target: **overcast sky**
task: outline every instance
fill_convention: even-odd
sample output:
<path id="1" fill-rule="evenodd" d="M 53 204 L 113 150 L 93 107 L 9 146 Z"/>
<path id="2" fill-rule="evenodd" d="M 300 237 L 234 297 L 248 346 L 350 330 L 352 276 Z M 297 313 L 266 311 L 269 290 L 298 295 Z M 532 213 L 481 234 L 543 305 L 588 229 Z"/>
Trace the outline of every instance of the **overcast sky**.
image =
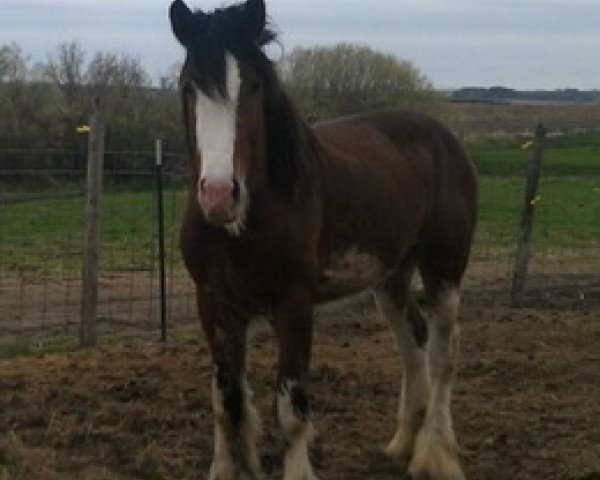
<path id="1" fill-rule="evenodd" d="M 267 0 L 268 13 L 281 32 L 285 50 L 290 51 L 295 45 L 334 44 L 340 42 L 362 43 L 411 61 L 439 88 L 503 85 L 515 88 L 600 88 L 600 0 Z M 168 71 L 170 65 L 182 59 L 182 50 L 172 38 L 167 18 L 169 0 L 0 0 L 0 44 L 16 42 L 33 61 L 45 60 L 57 44 L 67 41 L 78 40 L 89 55 L 98 50 L 121 51 L 140 58 L 150 74 L 157 77 Z M 231 2 L 210 0 L 189 0 L 190 7 L 208 9 Z"/>

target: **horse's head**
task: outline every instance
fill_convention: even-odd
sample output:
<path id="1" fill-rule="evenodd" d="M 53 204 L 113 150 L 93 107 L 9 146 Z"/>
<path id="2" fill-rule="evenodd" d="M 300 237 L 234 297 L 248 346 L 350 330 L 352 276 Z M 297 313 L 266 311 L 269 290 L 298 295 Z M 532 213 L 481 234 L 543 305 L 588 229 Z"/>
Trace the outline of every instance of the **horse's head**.
<path id="1" fill-rule="evenodd" d="M 243 224 L 248 208 L 250 184 L 262 176 L 265 169 L 264 92 L 265 72 L 272 68 L 261 47 L 275 37 L 266 27 L 264 0 L 252 0 L 209 13 L 199 11 L 193 12 L 180 0 L 175 0 L 170 9 L 170 20 L 175 37 L 186 48 L 186 59 L 181 72 L 180 81 L 188 142 L 191 150 L 192 166 L 198 202 L 207 220 L 214 224 L 223 226 L 236 233 Z"/>

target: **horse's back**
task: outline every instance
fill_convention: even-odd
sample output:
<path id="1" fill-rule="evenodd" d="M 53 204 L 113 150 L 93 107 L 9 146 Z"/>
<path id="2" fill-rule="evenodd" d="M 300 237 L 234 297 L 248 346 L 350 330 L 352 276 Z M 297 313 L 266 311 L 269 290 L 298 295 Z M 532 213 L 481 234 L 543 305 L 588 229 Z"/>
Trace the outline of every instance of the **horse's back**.
<path id="1" fill-rule="evenodd" d="M 460 277 L 465 268 L 476 220 L 477 191 L 475 171 L 459 142 L 440 122 L 426 115 L 407 111 L 387 110 L 348 117 L 316 124 L 314 132 L 322 148 L 323 202 L 322 254 L 325 258 L 352 249 L 371 254 L 388 266 L 396 263 L 413 248 L 445 250 L 444 255 L 457 258 L 452 275 Z"/>
<path id="2" fill-rule="evenodd" d="M 332 167 L 337 163 L 347 165 L 364 162 L 369 163 L 386 160 L 390 162 L 386 167 L 392 170 L 410 168 L 415 175 L 436 173 L 453 175 L 452 182 L 462 176 L 476 184 L 474 168 L 457 139 L 442 123 L 427 114 L 406 110 L 383 110 L 356 115 L 343 117 L 314 124 L 314 131 L 326 152 L 324 164 L 325 169 Z"/>

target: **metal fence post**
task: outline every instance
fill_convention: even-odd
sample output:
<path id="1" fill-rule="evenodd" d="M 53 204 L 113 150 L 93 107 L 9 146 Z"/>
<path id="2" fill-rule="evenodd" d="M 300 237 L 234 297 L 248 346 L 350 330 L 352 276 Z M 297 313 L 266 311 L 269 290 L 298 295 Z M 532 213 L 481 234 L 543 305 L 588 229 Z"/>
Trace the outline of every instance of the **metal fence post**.
<path id="1" fill-rule="evenodd" d="M 517 247 L 513 277 L 510 295 L 510 301 L 513 306 L 518 305 L 521 301 L 524 290 L 530 253 L 530 245 L 534 211 L 537 200 L 537 196 L 543 153 L 546 141 L 546 130 L 541 123 L 535 129 L 534 148 L 533 153 L 527 165 L 526 180 L 523 209 L 517 241 Z"/>
<path id="2" fill-rule="evenodd" d="M 165 257 L 165 239 L 163 189 L 163 177 L 162 173 L 163 167 L 162 142 L 158 138 L 155 145 L 156 163 L 157 210 L 158 232 L 158 238 L 159 250 L 158 254 L 159 268 L 159 295 L 160 309 L 159 313 L 160 317 L 161 334 L 160 338 L 162 342 L 166 342 L 167 329 L 166 324 L 167 307 L 166 288 Z"/>
<path id="3" fill-rule="evenodd" d="M 80 347 L 94 346 L 97 341 L 96 325 L 97 315 L 98 283 L 98 267 L 99 235 L 101 212 L 101 200 L 104 156 L 105 122 L 100 99 L 96 98 L 94 102 L 93 112 L 90 118 L 90 130 L 88 140 L 88 150 L 84 229 L 83 244 L 82 289 L 80 336 Z"/>

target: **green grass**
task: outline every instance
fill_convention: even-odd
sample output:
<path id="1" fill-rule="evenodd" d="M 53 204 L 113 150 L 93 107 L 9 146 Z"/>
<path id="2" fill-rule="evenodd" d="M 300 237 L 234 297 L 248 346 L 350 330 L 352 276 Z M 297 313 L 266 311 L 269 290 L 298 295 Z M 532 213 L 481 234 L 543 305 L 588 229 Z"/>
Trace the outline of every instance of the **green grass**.
<path id="1" fill-rule="evenodd" d="M 543 155 L 542 170 L 544 176 L 590 175 L 600 175 L 600 132 L 588 132 L 580 134 L 549 139 Z M 467 149 L 482 175 L 524 175 L 526 164 L 531 155 L 531 148 L 523 149 L 525 140 L 489 140 L 467 145 Z"/>
<path id="2" fill-rule="evenodd" d="M 34 345 L 22 342 L 0 345 L 0 360 L 4 360 L 24 356 L 30 356 L 43 357 L 44 355 L 61 354 L 68 353 L 74 351 L 78 348 L 78 344 L 74 338 L 59 336 L 47 338 L 44 342 Z"/>
<path id="3" fill-rule="evenodd" d="M 33 355 L 33 351 L 32 347 L 28 344 L 24 343 L 13 343 L 5 345 L 0 345 L 0 360 L 5 360 L 17 357 L 24 356 L 28 356 Z"/>
<path id="4" fill-rule="evenodd" d="M 0 235 L 3 268 L 33 270 L 60 268 L 76 270 L 80 268 L 83 197 L 73 197 L 66 199 L 34 200 L 3 205 L 0 217 L 2 228 Z M 574 245 L 599 241 L 600 231 L 600 177 L 583 177 L 560 176 L 542 178 L 539 190 L 541 198 L 536 207 L 533 237 L 535 242 L 547 245 Z M 103 200 L 104 215 L 101 232 L 103 259 L 109 262 L 112 270 L 127 269 L 142 270 L 152 268 L 156 232 L 153 194 L 146 192 L 130 193 L 108 193 Z M 480 217 L 477 240 L 485 244 L 508 245 L 514 243 L 521 215 L 524 179 L 517 176 L 481 176 L 480 181 Z M 177 240 L 180 207 L 167 209 L 167 239 L 173 243 Z M 179 206 L 183 204 L 183 192 L 170 192 L 170 198 Z M 173 244 L 167 248 L 177 248 Z"/>
<path id="5" fill-rule="evenodd" d="M 0 344 L 0 360 L 6 360 L 18 357 L 43 357 L 46 355 L 64 354 L 73 352 L 79 349 L 78 338 L 70 336 L 57 335 L 48 337 L 42 342 L 34 344 L 20 341 L 12 343 Z M 168 331 L 169 342 L 174 342 L 178 344 L 196 342 L 203 337 L 203 332 L 199 323 L 176 325 Z M 130 334 L 113 334 L 111 335 L 104 335 L 99 341 L 99 347 L 116 348 L 120 348 L 131 344 L 132 339 Z"/>
<path id="6" fill-rule="evenodd" d="M 60 266 L 67 269 L 79 269 L 80 265 L 84 210 L 84 195 L 74 195 L 69 197 L 48 197 L 4 203 L 0 211 L 0 249 L 3 266 L 12 269 L 35 270 Z M 134 193 L 120 192 L 109 192 L 104 194 L 102 200 L 101 240 L 103 255 L 108 256 L 113 269 L 148 269 L 152 267 L 151 256 L 156 247 L 156 198 L 152 192 L 139 191 Z M 178 228 L 180 207 L 183 203 L 183 190 L 165 192 L 165 222 L 167 239 L 173 241 Z"/>
<path id="7" fill-rule="evenodd" d="M 572 177 L 550 177 L 541 179 L 539 190 L 540 199 L 536 204 L 534 216 L 533 241 L 546 246 L 574 246 L 600 242 L 600 178 Z M 520 221 L 523 201 L 524 179 L 520 177 L 505 177 L 483 176 L 480 180 L 480 218 L 477 238 L 478 242 L 494 245 L 509 245 L 514 243 Z"/>
<path id="8" fill-rule="evenodd" d="M 600 132 L 588 132 L 580 134 L 549 139 L 543 154 L 542 172 L 539 188 L 540 199 L 536 206 L 534 216 L 533 240 L 537 245 L 550 246 L 576 246 L 591 243 L 597 245 L 600 238 L 600 160 Z M 531 148 L 525 150 L 521 148 L 524 141 L 489 140 L 469 145 L 467 149 L 477 165 L 480 176 L 480 224 L 476 241 L 487 244 L 502 245 L 514 244 L 523 206 L 524 178 L 525 167 L 531 154 Z"/>
<path id="9" fill-rule="evenodd" d="M 84 199 L 77 183 L 61 187 L 27 188 L 17 185 L 2 189 L 0 200 L 0 267 L 14 270 L 39 271 L 57 269 L 76 272 L 81 268 L 81 251 Z M 600 132 L 551 139 L 544 155 L 544 168 L 539 191 L 541 198 L 536 207 L 534 222 L 533 241 L 541 245 L 574 246 L 588 244 L 598 245 L 600 235 Z M 485 141 L 469 145 L 469 150 L 480 169 L 480 222 L 476 241 L 488 245 L 513 245 L 520 220 L 524 185 L 523 170 L 531 152 L 522 150 L 517 141 Z M 155 268 L 156 239 L 155 198 L 151 183 L 107 186 L 102 200 L 103 216 L 101 224 L 101 266 L 111 270 L 141 270 Z M 165 191 L 167 251 L 175 251 L 181 211 L 185 194 L 183 188 Z"/>

